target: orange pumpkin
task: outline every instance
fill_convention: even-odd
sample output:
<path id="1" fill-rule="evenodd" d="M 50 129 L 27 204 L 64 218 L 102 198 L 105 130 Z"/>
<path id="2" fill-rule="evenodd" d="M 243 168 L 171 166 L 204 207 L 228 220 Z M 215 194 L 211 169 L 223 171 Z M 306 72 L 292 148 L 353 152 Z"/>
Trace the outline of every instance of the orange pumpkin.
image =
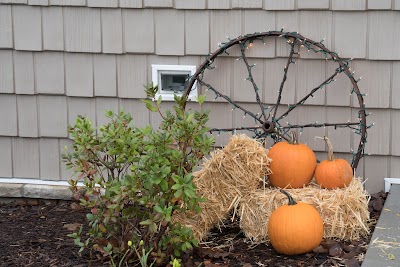
<path id="1" fill-rule="evenodd" d="M 272 174 L 268 175 L 269 181 L 272 186 L 283 188 L 300 188 L 309 183 L 313 177 L 314 172 L 317 164 L 316 157 L 313 151 L 306 145 L 297 143 L 295 132 L 291 132 L 291 142 L 278 142 L 269 150 L 268 157 L 272 160 L 270 167 Z"/>
<path id="2" fill-rule="evenodd" d="M 353 176 L 353 170 L 349 163 L 343 159 L 335 159 L 333 153 L 333 149 L 332 145 L 330 141 L 327 137 L 323 137 L 326 143 L 328 148 L 328 159 L 321 162 L 317 165 L 314 176 L 317 183 L 323 188 L 329 189 L 342 188 L 348 186 L 352 180 Z"/>
<path id="3" fill-rule="evenodd" d="M 278 208 L 271 214 L 268 224 L 268 232 L 272 246 L 280 253 L 288 255 L 296 255 L 306 253 L 311 251 L 321 243 L 323 236 L 323 221 L 318 211 L 311 205 L 301 202 L 296 203 L 292 197 L 285 190 L 280 190 L 289 198 L 289 203 Z"/>

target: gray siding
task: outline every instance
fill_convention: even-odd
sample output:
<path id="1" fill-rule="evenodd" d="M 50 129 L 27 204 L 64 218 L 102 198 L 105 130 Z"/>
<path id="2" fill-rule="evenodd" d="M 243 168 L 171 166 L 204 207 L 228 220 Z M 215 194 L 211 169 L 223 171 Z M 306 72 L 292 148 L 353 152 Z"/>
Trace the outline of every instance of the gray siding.
<path id="1" fill-rule="evenodd" d="M 106 7 L 113 8 L 118 7 L 118 0 L 88 0 L 87 3 L 88 6 L 91 7 Z"/>
<path id="2" fill-rule="evenodd" d="M 245 10 L 243 20 L 243 33 L 262 32 L 266 30 L 264 25 L 268 25 L 268 29 L 275 29 L 275 22 L 276 16 L 274 12 L 259 10 Z M 264 45 L 260 42 L 254 43 L 254 47 L 246 53 L 249 57 L 272 58 L 275 56 L 275 51 L 276 47 L 275 44 L 275 40 L 271 40 L 273 41 L 268 42 L 268 45 Z"/>
<path id="3" fill-rule="evenodd" d="M 209 11 L 195 11 L 189 10 L 185 12 L 185 41 L 186 51 L 185 49 L 186 54 L 197 55 L 195 54 L 201 55 L 208 54 L 209 50 Z"/>
<path id="4" fill-rule="evenodd" d="M 105 124 L 109 122 L 109 119 L 105 117 L 104 112 L 110 110 L 115 112 L 119 112 L 119 106 L 118 99 L 116 98 L 109 98 L 100 97 L 96 98 L 96 125 L 101 125 Z"/>
<path id="5" fill-rule="evenodd" d="M 93 97 L 93 55 L 89 54 L 75 53 L 71 53 L 65 55 L 65 68 L 66 90 L 66 94 L 69 96 L 80 96 Z"/>
<path id="6" fill-rule="evenodd" d="M 87 52 L 101 52 L 101 34 L 100 11 L 99 9 L 79 8 L 72 7 L 70 8 L 64 8 L 63 11 L 64 19 L 65 49 L 66 51 Z"/>
<path id="7" fill-rule="evenodd" d="M 30 5 L 34 5 L 45 6 L 49 5 L 49 0 L 28 0 L 28 4 Z"/>
<path id="8" fill-rule="evenodd" d="M 333 26 L 334 30 L 333 34 L 334 38 L 333 48 L 341 57 L 356 58 L 366 58 L 367 36 L 367 25 L 368 14 L 365 12 L 335 12 L 333 15 Z M 348 27 L 348 25 L 352 25 L 352 27 Z"/>
<path id="9" fill-rule="evenodd" d="M 119 97 L 126 98 L 130 97 L 133 98 L 145 98 L 146 96 L 143 90 L 143 86 L 138 86 L 139 82 L 141 85 L 146 84 L 147 80 L 146 65 L 146 56 L 142 55 L 129 55 L 125 56 L 117 57 L 118 94 Z"/>
<path id="10" fill-rule="evenodd" d="M 14 77 L 13 62 L 13 58 L 12 51 L 6 50 L 0 50 L 0 62 L 3 64 L 0 64 L 0 93 L 13 93 L 14 91 Z"/>
<path id="11" fill-rule="evenodd" d="M 94 56 L 93 60 L 94 82 L 94 94 L 97 96 L 117 96 L 117 76 L 116 59 L 116 55 L 104 55 L 98 54 Z"/>
<path id="12" fill-rule="evenodd" d="M 291 10 L 295 9 L 295 0 L 264 0 L 264 8 L 267 10 Z"/>
<path id="13" fill-rule="evenodd" d="M 26 52 L 14 51 L 14 72 L 15 92 L 18 94 L 34 94 L 35 92 L 34 70 L 33 61 L 33 52 Z"/>
<path id="14" fill-rule="evenodd" d="M 0 135 L 5 136 L 17 136 L 18 127 L 17 126 L 17 114 L 16 95 L 1 95 L 0 102 Z"/>
<path id="15" fill-rule="evenodd" d="M 13 34 L 12 25 L 12 17 L 11 6 L 3 5 L 1 6 L 0 7 L 0 26 L 1 24 L 0 31 L 0 47 L 8 48 L 12 48 L 13 46 L 13 39 L 12 32 Z"/>
<path id="16" fill-rule="evenodd" d="M 208 0 L 208 8 L 211 9 L 229 9 L 230 7 L 230 0 Z"/>
<path id="17" fill-rule="evenodd" d="M 369 26 L 370 24 L 368 43 L 368 49 L 369 51 L 368 58 L 372 60 L 377 60 L 381 59 L 388 60 L 400 60 L 400 52 L 394 44 L 400 40 L 400 13 L 392 11 L 370 11 L 369 14 Z"/>
<path id="18" fill-rule="evenodd" d="M 345 57 L 356 58 L 349 64 L 357 77 L 363 76 L 359 83 L 368 111 L 373 113 L 367 118 L 368 125 L 375 121 L 375 126 L 369 129 L 366 155 L 356 173 L 367 177 L 366 188 L 371 191 L 378 191 L 383 188 L 383 177 L 400 177 L 400 145 L 396 141 L 400 133 L 398 123 L 400 112 L 400 51 L 396 45 L 400 40 L 400 0 L 169 0 L 0 0 L 0 148 L 3 152 L 0 156 L 0 177 L 26 177 L 49 180 L 67 180 L 71 174 L 60 160 L 64 145 L 71 144 L 67 132 L 67 124 L 73 124 L 77 115 L 89 116 L 95 126 L 105 123 L 104 110 L 123 110 L 131 112 L 137 126 L 149 124 L 158 127 L 161 117 L 148 111 L 140 100 L 145 97 L 143 86 L 151 81 L 151 64 L 189 64 L 198 65 L 223 42 L 243 34 L 272 30 L 296 31 L 315 41 L 324 40 L 325 46 Z M 330 84 L 284 119 L 282 123 L 344 122 L 357 120 L 358 102 L 350 93 L 352 86 L 345 74 L 341 74 Z M 267 39 L 265 45 L 258 41 L 246 52 L 249 62 L 256 65 L 252 70 L 264 102 L 271 104 L 276 102 L 288 51 L 285 39 Z M 290 66 L 278 112 L 286 111 L 288 104 L 295 103 L 321 82 L 333 73 L 338 65 L 302 48 L 295 48 L 299 53 L 296 66 Z M 229 56 L 221 56 L 215 62 L 217 69 L 204 73 L 204 80 L 251 111 L 258 112 L 251 83 L 244 80 L 247 73 L 243 63 L 235 60 L 241 51 L 232 47 Z M 357 148 L 360 137 L 347 129 L 322 128 L 303 130 L 300 139 L 316 150 L 319 157 L 325 157 L 325 144 L 314 136 L 329 135 L 339 156 L 351 160 L 351 151 Z M 254 121 L 243 117 L 243 112 L 234 109 L 221 98 L 216 99 L 213 93 L 200 88 L 207 96 L 205 107 L 212 109 L 209 127 L 253 126 Z M 227 141 L 227 136 L 216 136 L 217 146 Z M 171 102 L 164 104 L 163 110 L 173 107 Z"/>
<path id="19" fill-rule="evenodd" d="M 0 137 L 0 148 L 2 152 L 0 155 L 0 176 L 3 177 L 13 177 L 12 158 L 12 138 L 8 137 Z"/>
<path id="20" fill-rule="evenodd" d="M 12 138 L 12 149 L 13 171 L 13 177 L 34 178 L 40 178 L 39 169 L 39 139 L 27 138 Z"/>
<path id="21" fill-rule="evenodd" d="M 35 64 L 36 86 L 36 90 L 38 94 L 65 94 L 65 75 L 64 54 L 61 52 L 42 52 L 35 54 Z"/>
<path id="22" fill-rule="evenodd" d="M 350 1 L 346 0 L 331 0 L 332 2 L 332 9 L 335 10 L 365 10 L 366 8 L 366 4 L 367 0 L 354 0 Z"/>
<path id="23" fill-rule="evenodd" d="M 329 9 L 330 5 L 330 1 L 328 0 L 298 0 L 297 3 L 298 9 Z"/>
<path id="24" fill-rule="evenodd" d="M 123 49 L 123 35 L 122 18 L 121 9 L 101 9 L 102 29 L 102 43 L 103 53 L 122 53 Z M 97 2 L 96 0 L 93 2 Z"/>
<path id="25" fill-rule="evenodd" d="M 42 8 L 42 18 L 43 40 L 43 46 L 44 50 L 57 50 L 59 51 L 64 49 L 64 38 L 63 15 L 63 9 L 60 7 L 50 7 L 48 8 Z"/>
<path id="26" fill-rule="evenodd" d="M 38 107 L 39 125 L 39 129 L 40 136 L 45 137 L 67 137 L 67 111 L 66 96 L 52 96 L 42 95 L 38 97 Z"/>
<path id="27" fill-rule="evenodd" d="M 39 139 L 40 151 L 39 158 L 40 156 L 40 178 L 47 180 L 60 180 L 60 159 L 59 144 L 58 139 L 44 138 Z"/>
<path id="28" fill-rule="evenodd" d="M 17 97 L 18 126 L 18 135 L 21 137 L 38 137 L 39 135 L 38 123 L 37 96 L 19 95 Z"/>
<path id="29" fill-rule="evenodd" d="M 154 12 L 152 9 L 144 10 L 131 10 L 125 9 L 122 14 L 124 35 L 123 36 L 124 44 L 124 48 L 126 52 L 150 53 L 154 53 Z M 140 42 L 141 39 L 147 42 Z"/>
<path id="30" fill-rule="evenodd" d="M 175 0 L 175 8 L 180 9 L 205 9 L 206 7 L 206 0 Z"/>
<path id="31" fill-rule="evenodd" d="M 156 54 L 161 55 L 184 55 L 184 17 L 184 13 L 180 11 L 176 10 L 156 10 L 154 15 L 155 23 L 155 34 L 156 38 L 155 42 L 156 50 Z"/>
<path id="32" fill-rule="evenodd" d="M 95 99 L 91 98 L 90 98 L 69 97 L 67 100 L 68 108 L 68 124 L 73 125 L 75 124 L 75 119 L 76 121 L 77 116 L 84 116 L 88 118 L 92 121 L 93 125 L 93 127 L 96 127 L 96 106 Z"/>
<path id="33" fill-rule="evenodd" d="M 42 50 L 41 17 L 41 7 L 36 7 L 22 6 L 16 5 L 12 6 L 14 34 L 15 49 L 20 50 Z"/>
<path id="34" fill-rule="evenodd" d="M 132 116 L 134 123 L 135 127 L 143 127 L 149 124 L 150 118 L 150 114 L 149 110 L 145 107 L 141 101 L 136 99 L 120 99 L 119 102 L 119 106 L 121 111 L 129 112 Z"/>

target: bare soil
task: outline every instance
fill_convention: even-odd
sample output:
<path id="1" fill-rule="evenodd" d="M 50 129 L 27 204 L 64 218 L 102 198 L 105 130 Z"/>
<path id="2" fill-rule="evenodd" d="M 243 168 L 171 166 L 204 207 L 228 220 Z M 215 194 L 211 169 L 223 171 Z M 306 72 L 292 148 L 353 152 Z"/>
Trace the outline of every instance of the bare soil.
<path id="1" fill-rule="evenodd" d="M 66 236 L 78 225 L 86 225 L 86 212 L 73 202 L 66 201 L 22 200 L 0 204 L 0 267 L 27 266 L 47 266 L 58 267 L 69 266 L 74 267 L 95 266 L 110 266 L 109 262 L 94 255 L 90 255 L 87 250 L 78 255 L 78 248 L 70 237 Z M 342 242 L 331 240 L 324 240 L 321 245 L 311 253 L 297 256 L 285 256 L 277 253 L 270 245 L 262 244 L 255 246 L 248 242 L 239 229 L 237 222 L 233 222 L 225 227 L 222 232 L 214 230 L 207 242 L 201 244 L 199 248 L 184 257 L 184 266 L 203 266 L 207 267 L 226 266 L 239 267 L 262 266 L 283 266 L 287 267 L 316 266 L 360 266 L 371 236 L 360 240 L 354 240 L 350 242 Z M 371 216 L 371 234 L 379 217 L 387 194 L 381 192 L 373 195 L 369 204 Z"/>

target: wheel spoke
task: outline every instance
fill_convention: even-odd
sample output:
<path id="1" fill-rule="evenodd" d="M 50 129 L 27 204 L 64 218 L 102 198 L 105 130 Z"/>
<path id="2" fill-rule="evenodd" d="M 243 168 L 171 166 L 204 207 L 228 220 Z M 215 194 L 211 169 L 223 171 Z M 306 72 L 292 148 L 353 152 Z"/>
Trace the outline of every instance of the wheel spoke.
<path id="1" fill-rule="evenodd" d="M 262 128 L 258 126 L 255 126 L 251 127 L 241 127 L 225 128 L 213 128 L 209 129 L 209 132 L 230 132 L 246 130 L 251 131 L 260 129 Z"/>
<path id="2" fill-rule="evenodd" d="M 233 109 L 237 108 L 243 111 L 244 112 L 244 116 L 248 115 L 252 117 L 257 122 L 261 124 L 262 124 L 262 122 L 257 114 L 255 114 L 252 112 L 244 108 L 240 105 L 236 103 L 231 99 L 227 96 L 217 91 L 214 87 L 200 79 L 197 82 L 203 86 L 207 87 L 207 89 L 212 91 L 214 92 L 216 96 L 214 100 L 215 100 L 218 98 L 222 98 L 229 102 L 233 107 Z"/>
<path id="3" fill-rule="evenodd" d="M 278 106 L 280 103 L 282 95 L 283 88 L 287 78 L 287 75 L 289 67 L 290 64 L 294 63 L 293 59 L 295 43 L 296 43 L 296 38 L 291 44 L 291 48 L 287 63 L 284 69 L 284 73 L 282 81 L 278 92 L 278 96 L 276 104 L 273 106 L 274 112 L 272 119 L 274 121 L 275 118 L 277 113 Z M 272 110 L 272 108 L 270 113 L 271 115 Z M 269 117 L 268 118 L 269 120 Z"/>
<path id="4" fill-rule="evenodd" d="M 309 94 L 308 94 L 295 104 L 291 105 L 289 105 L 288 110 L 281 115 L 276 119 L 274 120 L 278 121 L 285 117 L 294 109 L 298 106 L 301 105 L 303 105 L 309 97 L 313 97 L 314 93 L 318 90 L 322 88 L 326 85 L 333 81 L 336 76 L 343 70 L 340 69 L 342 68 L 338 69 L 328 78 L 324 81 L 318 86 L 312 89 Z"/>
<path id="5" fill-rule="evenodd" d="M 252 127 L 243 127 L 223 128 L 213 128 L 209 129 L 209 131 L 212 135 L 213 132 L 218 132 L 218 134 L 225 132 L 236 134 L 236 131 L 248 131 L 254 133 L 254 138 L 258 139 L 262 138 L 266 138 L 268 136 L 276 136 L 278 140 L 280 138 L 285 140 L 288 141 L 290 140 L 290 135 L 289 137 L 288 131 L 277 132 L 267 133 L 261 129 L 263 128 L 258 126 L 254 126 Z"/>
<path id="6" fill-rule="evenodd" d="M 261 130 L 261 127 L 257 126 L 253 126 L 255 127 L 242 127 L 224 128 L 213 128 L 209 129 L 209 133 L 212 134 L 217 131 L 219 136 L 222 133 L 229 133 L 236 134 L 237 131 L 246 131 L 251 132 L 255 135 L 252 137 L 257 138 L 265 138 L 266 136 L 264 132 L 264 131 Z"/>
<path id="7" fill-rule="evenodd" d="M 311 127 L 315 128 L 328 127 L 334 127 L 335 129 L 340 128 L 345 128 L 358 129 L 358 127 L 354 127 L 354 126 L 358 126 L 361 124 L 358 122 L 348 122 L 344 123 L 313 123 L 301 125 L 291 125 L 280 127 L 283 129 L 290 129 L 307 128 Z"/>
<path id="8" fill-rule="evenodd" d="M 241 42 L 240 41 L 241 57 L 241 58 L 244 62 L 246 66 L 248 73 L 248 77 L 245 79 L 252 83 L 254 91 L 256 96 L 256 100 L 259 106 L 263 117 L 265 122 L 267 119 L 267 118 L 265 114 L 264 108 L 259 95 L 259 89 L 257 85 L 254 80 L 252 73 L 252 67 L 256 66 L 254 65 L 250 65 L 245 54 L 245 48 L 246 50 L 245 43 Z"/>

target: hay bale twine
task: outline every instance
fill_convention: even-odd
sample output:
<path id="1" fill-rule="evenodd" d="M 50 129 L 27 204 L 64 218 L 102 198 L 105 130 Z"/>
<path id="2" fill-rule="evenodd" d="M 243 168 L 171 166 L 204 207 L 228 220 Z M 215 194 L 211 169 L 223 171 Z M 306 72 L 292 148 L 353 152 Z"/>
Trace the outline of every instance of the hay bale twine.
<path id="1" fill-rule="evenodd" d="M 322 189 L 317 184 L 311 184 L 303 188 L 295 189 L 286 189 L 296 201 L 301 201 L 309 204 L 315 207 L 320 213 L 323 220 L 324 228 L 324 238 L 331 238 L 343 240 L 356 240 L 369 234 L 369 229 L 368 225 L 369 219 L 369 215 L 368 206 L 369 196 L 363 187 L 362 179 L 354 179 L 347 188 L 330 190 Z M 257 189 L 246 196 L 242 197 L 239 208 L 240 220 L 240 226 L 247 238 L 256 243 L 269 242 L 268 231 L 268 220 L 271 213 L 277 208 L 282 205 L 287 204 L 287 198 L 276 188 Z"/>
<path id="2" fill-rule="evenodd" d="M 268 150 L 255 140 L 243 134 L 241 135 L 233 135 L 230 139 L 227 145 L 223 149 L 212 152 L 209 159 L 205 160 L 200 171 L 194 173 L 194 179 L 193 181 L 196 186 L 196 193 L 208 201 L 199 203 L 202 210 L 199 214 L 190 213 L 182 214 L 177 214 L 175 220 L 181 222 L 181 224 L 192 228 L 195 236 L 198 240 L 204 240 L 207 234 L 214 226 L 218 226 L 227 216 L 231 210 L 237 207 L 242 196 L 247 195 L 258 188 L 260 183 L 264 183 L 264 177 L 270 173 L 269 165 L 271 160 L 267 157 Z"/>

